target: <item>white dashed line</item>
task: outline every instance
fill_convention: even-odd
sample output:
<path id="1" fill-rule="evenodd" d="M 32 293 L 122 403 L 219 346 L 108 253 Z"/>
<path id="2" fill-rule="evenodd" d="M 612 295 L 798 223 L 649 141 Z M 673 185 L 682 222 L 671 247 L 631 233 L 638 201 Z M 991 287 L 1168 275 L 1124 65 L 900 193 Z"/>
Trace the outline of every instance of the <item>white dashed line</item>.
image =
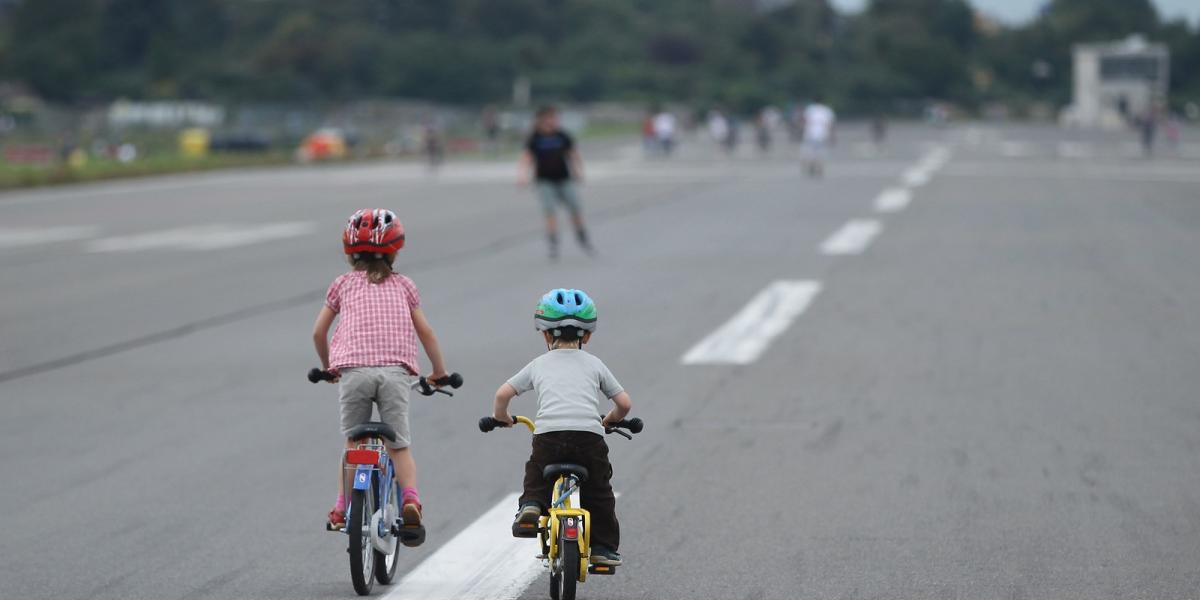
<path id="1" fill-rule="evenodd" d="M 256 244 L 309 234 L 317 230 L 314 222 L 283 222 L 266 224 L 250 227 L 226 224 L 217 224 L 180 228 L 162 231 L 105 238 L 92 241 L 88 246 L 88 251 L 94 253 L 119 252 L 130 252 L 162 249 L 196 251 L 218 250 Z"/>
<path id="2" fill-rule="evenodd" d="M 820 282 L 808 280 L 780 281 L 772 283 L 760 292 L 744 307 L 727 322 L 693 347 L 680 359 L 683 365 L 708 364 L 748 364 L 753 362 L 766 350 L 772 339 L 786 331 L 790 324 L 806 310 L 821 289 Z"/>
<path id="3" fill-rule="evenodd" d="M 519 494 L 512 494 L 507 496 L 422 562 L 398 582 L 394 591 L 383 597 L 388 600 L 513 600 L 532 584 L 544 568 L 541 561 L 535 559 L 538 550 L 536 541 L 511 537 L 511 522 L 516 511 Z"/>
<path id="4" fill-rule="evenodd" d="M 866 219 L 855 219 L 848 222 L 828 237 L 820 246 L 821 253 L 828 255 L 855 255 L 860 254 L 868 247 L 871 242 L 882 230 L 882 226 L 879 221 Z"/>
<path id="5" fill-rule="evenodd" d="M 911 201 L 912 197 L 912 192 L 904 188 L 889 188 L 880 193 L 875 200 L 874 207 L 877 212 L 886 213 L 897 212 L 907 207 Z"/>
<path id="6" fill-rule="evenodd" d="M 62 226 L 47 228 L 0 228 L 0 248 L 7 248 L 51 244 L 91 238 L 98 234 L 99 228 L 91 226 Z"/>

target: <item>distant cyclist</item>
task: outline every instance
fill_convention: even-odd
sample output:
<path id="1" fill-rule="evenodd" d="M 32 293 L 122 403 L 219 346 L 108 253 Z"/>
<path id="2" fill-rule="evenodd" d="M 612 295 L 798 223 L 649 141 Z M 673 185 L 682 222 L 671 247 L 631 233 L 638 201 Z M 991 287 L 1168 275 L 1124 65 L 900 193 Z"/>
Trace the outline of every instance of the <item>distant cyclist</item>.
<path id="1" fill-rule="evenodd" d="M 807 106 L 803 112 L 803 127 L 802 140 L 803 156 L 807 173 L 813 177 L 821 177 L 824 172 L 824 163 L 828 155 L 829 147 L 835 140 L 834 128 L 836 120 L 836 115 L 830 107 L 817 100 Z"/>
<path id="2" fill-rule="evenodd" d="M 575 184 L 583 179 L 582 160 L 574 141 L 560 126 L 556 108 L 547 105 L 536 112 L 534 129 L 526 143 L 520 164 L 519 182 L 524 185 L 535 179 L 538 193 L 543 209 L 550 259 L 558 259 L 558 230 L 556 214 L 557 206 L 561 204 L 567 209 L 580 247 L 589 254 L 593 252 L 583 220 L 581 205 Z"/>

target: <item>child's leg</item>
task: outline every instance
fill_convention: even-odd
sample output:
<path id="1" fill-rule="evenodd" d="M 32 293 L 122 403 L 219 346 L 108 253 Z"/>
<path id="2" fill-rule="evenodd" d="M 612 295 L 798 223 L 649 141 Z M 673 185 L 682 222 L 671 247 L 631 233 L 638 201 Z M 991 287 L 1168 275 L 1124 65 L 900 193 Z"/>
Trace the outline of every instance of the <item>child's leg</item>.
<path id="1" fill-rule="evenodd" d="M 403 367 L 387 367 L 382 369 L 384 377 L 378 388 L 377 402 L 381 421 L 392 427 L 396 434 L 396 442 L 388 442 L 388 453 L 394 464 L 396 483 L 400 486 L 403 504 L 413 503 L 420 504 L 416 486 L 416 465 L 410 446 L 411 439 L 408 412 L 410 385 L 413 379 Z"/>
<path id="2" fill-rule="evenodd" d="M 388 453 L 393 462 L 395 470 L 395 479 L 398 485 L 403 489 L 417 487 L 416 465 L 410 448 L 404 448 L 396 449 L 388 448 Z"/>
<path id="3" fill-rule="evenodd" d="M 580 440 L 577 446 L 587 460 L 581 462 L 589 471 L 589 479 L 581 485 L 581 506 L 591 514 L 592 532 L 590 538 L 592 546 L 603 546 L 614 551 L 618 550 L 620 541 L 620 527 L 615 513 L 616 499 L 611 486 L 612 468 L 608 458 L 608 448 L 603 438 L 596 434 L 579 433 Z"/>
<path id="4" fill-rule="evenodd" d="M 344 436 L 354 427 L 371 419 L 372 399 L 375 394 L 375 383 L 364 369 L 343 369 L 340 374 L 339 393 L 341 430 Z M 335 511 L 341 512 L 345 510 L 348 475 L 344 468 L 344 452 L 339 464 L 339 476 L 338 497 L 335 503 Z M 358 444 L 346 438 L 345 448 L 353 448 Z"/>
<path id="5" fill-rule="evenodd" d="M 522 494 L 519 501 L 519 506 L 531 503 L 539 506 L 545 511 L 549 505 L 548 498 L 551 492 L 552 482 L 547 482 L 542 475 L 542 471 L 552 458 L 551 445 L 547 437 L 554 434 L 533 435 L 531 455 L 525 466 L 525 474 Z"/>

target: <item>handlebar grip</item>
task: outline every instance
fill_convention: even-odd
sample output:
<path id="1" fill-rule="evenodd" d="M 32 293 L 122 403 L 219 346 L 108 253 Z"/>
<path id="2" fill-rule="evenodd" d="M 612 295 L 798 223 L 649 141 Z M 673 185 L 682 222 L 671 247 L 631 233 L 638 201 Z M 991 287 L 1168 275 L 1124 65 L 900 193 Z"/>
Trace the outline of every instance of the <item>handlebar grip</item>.
<path id="1" fill-rule="evenodd" d="M 630 419 L 626 419 L 613 424 L 612 428 L 618 428 L 627 429 L 630 433 L 637 434 L 643 430 L 644 426 L 644 422 L 639 418 Z"/>
<path id="2" fill-rule="evenodd" d="M 331 380 L 335 377 L 330 373 L 318 368 L 312 368 L 308 373 L 307 377 L 310 382 L 314 384 L 324 380 Z"/>
<path id="3" fill-rule="evenodd" d="M 490 417 L 484 417 L 479 420 L 478 425 L 481 432 L 487 433 L 502 425 L 496 418 Z"/>
<path id="4" fill-rule="evenodd" d="M 464 381 L 460 373 L 455 372 L 435 381 L 440 385 L 448 385 L 453 388 L 456 389 L 462 386 Z"/>

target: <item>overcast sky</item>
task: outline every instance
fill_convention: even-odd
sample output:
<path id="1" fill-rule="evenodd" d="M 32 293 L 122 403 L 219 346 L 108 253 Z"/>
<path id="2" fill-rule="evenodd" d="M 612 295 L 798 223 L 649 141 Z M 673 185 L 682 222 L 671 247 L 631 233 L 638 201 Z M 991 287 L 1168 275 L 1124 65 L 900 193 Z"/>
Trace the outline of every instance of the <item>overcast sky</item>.
<path id="1" fill-rule="evenodd" d="M 1019 23 L 1031 19 L 1037 11 L 1048 0 L 968 0 L 971 4 L 1008 23 Z M 1200 21 L 1200 0 L 1153 0 L 1161 16 L 1171 19 L 1183 16 L 1193 23 Z M 832 0 L 833 4 L 840 8 L 856 12 L 865 5 L 868 0 Z"/>

